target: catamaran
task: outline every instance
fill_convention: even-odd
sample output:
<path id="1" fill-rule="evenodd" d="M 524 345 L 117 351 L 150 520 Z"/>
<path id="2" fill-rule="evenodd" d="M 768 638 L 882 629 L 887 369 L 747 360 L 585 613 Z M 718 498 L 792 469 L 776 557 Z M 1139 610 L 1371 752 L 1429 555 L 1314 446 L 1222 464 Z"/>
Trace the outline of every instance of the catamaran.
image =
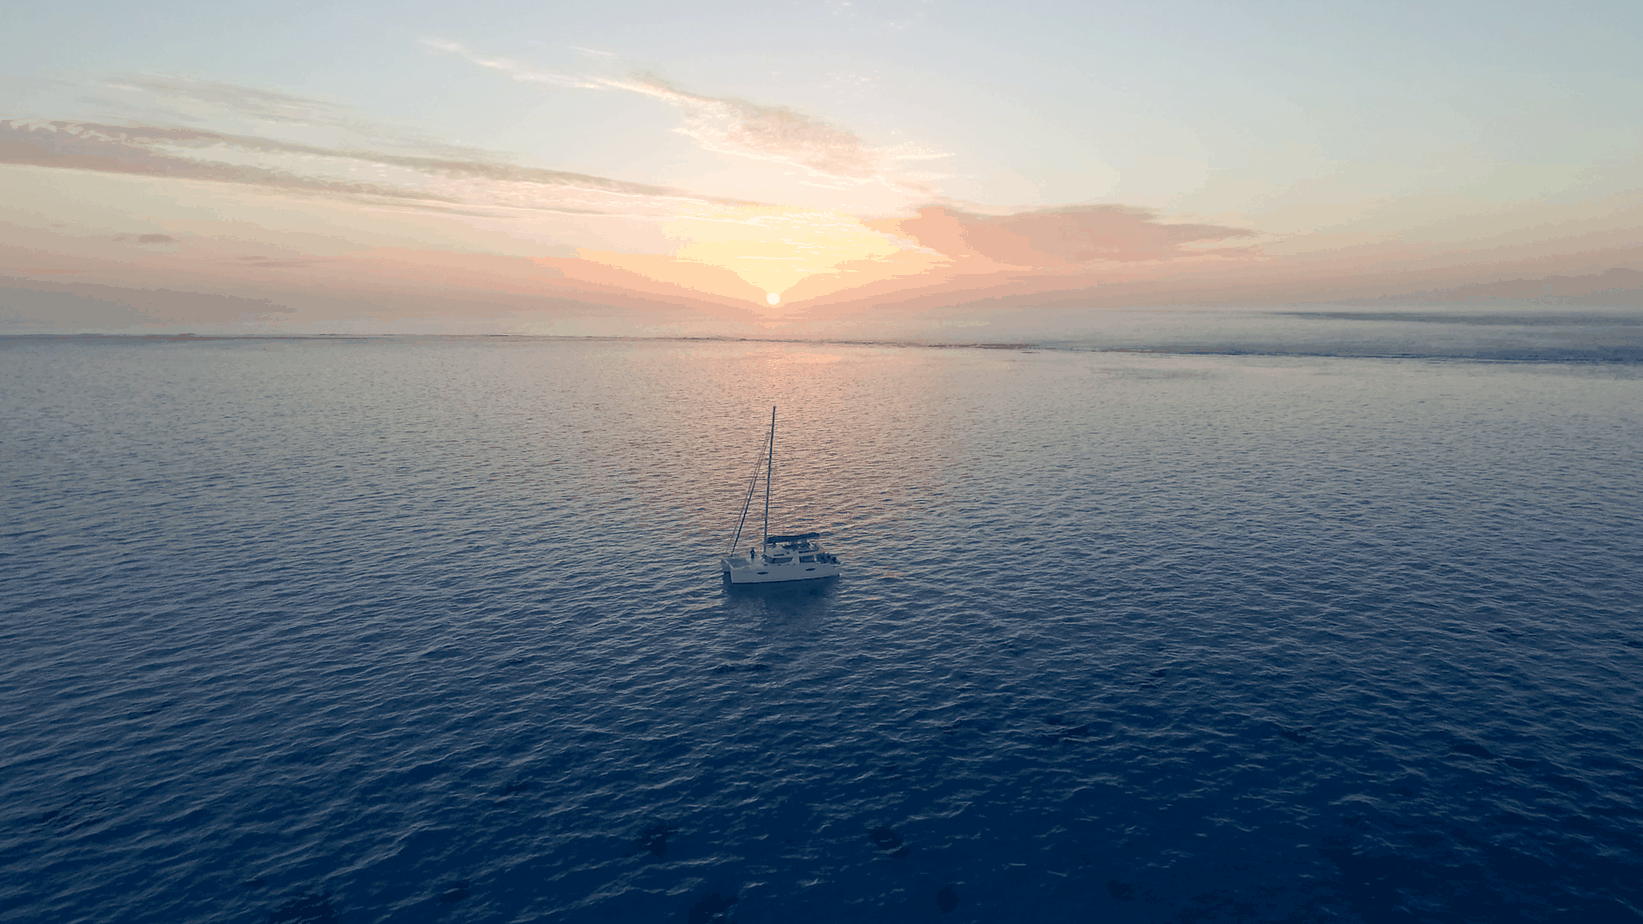
<path id="1" fill-rule="evenodd" d="M 776 411 L 773 406 L 769 437 L 764 455 L 765 495 L 763 537 L 759 545 L 749 548 L 745 555 L 740 554 L 740 540 L 759 480 L 756 468 L 730 552 L 720 559 L 723 575 L 730 584 L 757 584 L 809 580 L 838 576 L 841 572 L 837 557 L 823 550 L 818 532 L 771 535 L 769 531 Z"/>

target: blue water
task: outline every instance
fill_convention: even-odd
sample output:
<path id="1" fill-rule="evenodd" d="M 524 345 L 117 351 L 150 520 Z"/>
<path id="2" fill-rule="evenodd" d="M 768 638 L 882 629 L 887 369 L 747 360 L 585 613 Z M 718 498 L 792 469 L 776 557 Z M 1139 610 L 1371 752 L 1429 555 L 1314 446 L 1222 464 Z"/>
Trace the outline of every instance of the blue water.
<path id="1" fill-rule="evenodd" d="M 786 343 L 507 339 L 256 340 L 0 339 L 0 918 L 8 922 L 927 921 L 1632 921 L 1643 917 L 1643 379 L 1636 325 L 1510 326 L 1475 319 L 1254 317 L 1242 340 L 1180 322 L 1059 348 L 963 349 Z M 821 529 L 847 572 L 818 586 L 727 589 L 718 573 L 774 403 L 781 406 L 773 529 Z"/>

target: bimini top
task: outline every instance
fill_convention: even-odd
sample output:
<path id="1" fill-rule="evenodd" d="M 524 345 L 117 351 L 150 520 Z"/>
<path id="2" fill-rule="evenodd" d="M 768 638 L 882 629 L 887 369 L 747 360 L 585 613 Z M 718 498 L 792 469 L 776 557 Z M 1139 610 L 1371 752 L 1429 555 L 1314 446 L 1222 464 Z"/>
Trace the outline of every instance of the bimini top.
<path id="1" fill-rule="evenodd" d="M 785 535 L 773 535 L 769 536 L 765 539 L 766 544 L 781 544 L 813 540 L 820 538 L 820 533 L 816 532 L 808 532 L 810 533 Z"/>

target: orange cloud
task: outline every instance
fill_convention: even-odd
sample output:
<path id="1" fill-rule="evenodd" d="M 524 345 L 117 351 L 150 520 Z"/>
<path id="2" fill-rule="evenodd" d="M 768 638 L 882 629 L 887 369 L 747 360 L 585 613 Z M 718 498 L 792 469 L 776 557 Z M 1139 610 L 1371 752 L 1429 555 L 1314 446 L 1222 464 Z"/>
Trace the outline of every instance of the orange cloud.
<path id="1" fill-rule="evenodd" d="M 956 260 L 981 260 L 999 266 L 1071 271 L 1096 262 L 1130 262 L 1177 259 L 1205 255 L 1248 255 L 1248 248 L 1206 249 L 1198 245 L 1258 236 L 1257 231 L 1212 225 L 1162 223 L 1148 210 L 1112 205 L 1075 207 L 988 217 L 940 207 L 925 207 L 913 218 L 876 222 L 873 226 L 905 237 Z"/>
<path id="2" fill-rule="evenodd" d="M 808 277 L 787 294 L 805 310 L 808 320 L 835 320 L 889 303 L 931 306 L 947 301 L 1029 296 L 1180 272 L 1193 266 L 1251 262 L 1260 255 L 1251 247 L 1205 246 L 1258 236 L 1258 232 L 1219 225 L 1166 223 L 1147 210 L 1102 204 L 986 217 L 941 206 L 924 207 L 915 216 L 868 222 L 867 226 L 903 241 L 904 248 L 888 257 L 844 262 L 836 272 Z"/>

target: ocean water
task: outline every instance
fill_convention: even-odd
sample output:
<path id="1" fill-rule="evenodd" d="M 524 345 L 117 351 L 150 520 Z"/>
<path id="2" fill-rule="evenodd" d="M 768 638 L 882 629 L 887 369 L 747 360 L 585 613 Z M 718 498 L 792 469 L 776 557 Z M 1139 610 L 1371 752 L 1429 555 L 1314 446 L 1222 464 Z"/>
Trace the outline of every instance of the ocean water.
<path id="1" fill-rule="evenodd" d="M 759 342 L 424 338 L 268 340 L 0 338 L 0 919 L 9 922 L 322 922 L 1617 921 L 1643 920 L 1643 377 L 1638 319 L 1336 314 L 1118 324 L 1111 340 L 995 349 Z M 843 578 L 812 585 L 729 589 L 718 574 L 775 404 L 780 407 L 772 530 L 819 529 L 846 566 Z"/>

